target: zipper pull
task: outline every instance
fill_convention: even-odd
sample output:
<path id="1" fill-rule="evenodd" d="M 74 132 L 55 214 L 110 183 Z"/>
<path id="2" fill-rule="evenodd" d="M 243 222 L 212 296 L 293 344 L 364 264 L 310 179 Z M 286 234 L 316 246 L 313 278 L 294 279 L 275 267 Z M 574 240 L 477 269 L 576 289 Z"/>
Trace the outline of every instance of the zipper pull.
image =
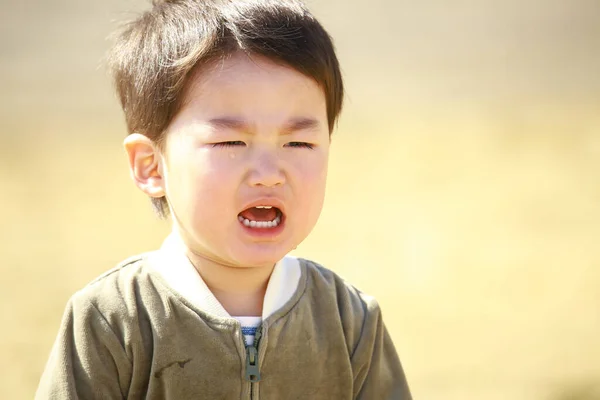
<path id="1" fill-rule="evenodd" d="M 246 362 L 245 378 L 249 381 L 254 383 L 260 381 L 260 373 L 258 365 L 258 352 L 257 348 L 253 345 L 246 347 L 246 353 L 247 357 Z"/>
<path id="2" fill-rule="evenodd" d="M 245 379 L 253 383 L 260 381 L 260 374 L 258 360 L 258 347 L 262 334 L 262 325 L 257 328 L 253 344 L 249 346 L 246 346 L 246 360 Z"/>

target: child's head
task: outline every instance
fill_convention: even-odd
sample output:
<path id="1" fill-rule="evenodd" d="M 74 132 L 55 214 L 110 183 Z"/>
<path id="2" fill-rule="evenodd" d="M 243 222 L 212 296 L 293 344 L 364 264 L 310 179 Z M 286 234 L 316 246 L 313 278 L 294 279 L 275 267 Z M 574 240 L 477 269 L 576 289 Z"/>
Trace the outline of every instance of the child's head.
<path id="1" fill-rule="evenodd" d="M 126 143 L 133 178 L 140 189 L 149 195 L 160 213 L 171 212 L 175 225 L 191 250 L 213 260 L 234 265 L 264 264 L 280 258 L 306 237 L 316 222 L 323 203 L 330 135 L 342 107 L 343 85 L 337 59 L 329 35 L 300 2 L 293 0 L 175 0 L 155 2 L 153 8 L 128 25 L 118 37 L 110 59 L 117 90 L 125 115 L 129 136 Z"/>

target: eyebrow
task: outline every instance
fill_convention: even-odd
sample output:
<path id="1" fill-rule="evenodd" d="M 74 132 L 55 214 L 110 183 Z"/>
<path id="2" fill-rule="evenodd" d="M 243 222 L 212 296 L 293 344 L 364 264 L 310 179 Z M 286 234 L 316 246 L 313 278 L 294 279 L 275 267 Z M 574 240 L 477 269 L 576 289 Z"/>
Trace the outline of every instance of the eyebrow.
<path id="1" fill-rule="evenodd" d="M 229 129 L 243 131 L 248 130 L 246 125 L 243 120 L 230 117 L 221 117 L 219 118 L 214 118 L 209 120 L 209 122 L 214 128 Z"/>
<path id="2" fill-rule="evenodd" d="M 252 132 L 251 128 L 244 120 L 232 117 L 221 117 L 210 119 L 209 122 L 214 128 L 229 129 L 246 132 Z M 281 133 L 288 134 L 302 130 L 317 130 L 320 125 L 319 121 L 313 118 L 303 117 L 296 118 L 292 118 L 283 128 Z"/>

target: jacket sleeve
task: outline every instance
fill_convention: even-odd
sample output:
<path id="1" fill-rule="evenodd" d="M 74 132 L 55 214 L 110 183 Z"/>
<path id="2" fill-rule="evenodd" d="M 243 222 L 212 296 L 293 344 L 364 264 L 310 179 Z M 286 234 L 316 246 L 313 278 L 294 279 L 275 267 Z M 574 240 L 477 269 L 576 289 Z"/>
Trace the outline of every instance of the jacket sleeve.
<path id="1" fill-rule="evenodd" d="M 377 303 L 373 298 L 367 299 L 363 298 L 365 310 L 362 331 L 351 360 L 354 373 L 354 398 L 360 400 L 412 400 L 405 374 L 394 345 L 383 321 L 381 311 Z"/>
<path id="2" fill-rule="evenodd" d="M 121 399 L 126 397 L 128 387 L 131 377 L 131 363 L 122 345 L 104 317 L 89 299 L 74 297 L 69 300 L 61 322 L 60 328 L 44 370 L 35 396 L 35 400 L 52 399 Z"/>

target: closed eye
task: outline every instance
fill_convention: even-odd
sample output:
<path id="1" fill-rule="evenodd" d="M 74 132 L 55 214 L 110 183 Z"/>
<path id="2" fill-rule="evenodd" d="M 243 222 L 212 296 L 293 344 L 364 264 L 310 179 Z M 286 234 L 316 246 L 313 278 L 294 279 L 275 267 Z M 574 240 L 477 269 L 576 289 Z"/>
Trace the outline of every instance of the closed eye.
<path id="1" fill-rule="evenodd" d="M 303 142 L 290 142 L 286 145 L 289 147 L 305 148 L 310 149 L 314 149 L 314 145 L 309 143 Z"/>
<path id="2" fill-rule="evenodd" d="M 242 141 L 228 141 L 224 142 L 215 143 L 211 146 L 216 147 L 228 147 L 245 146 L 245 143 Z"/>

